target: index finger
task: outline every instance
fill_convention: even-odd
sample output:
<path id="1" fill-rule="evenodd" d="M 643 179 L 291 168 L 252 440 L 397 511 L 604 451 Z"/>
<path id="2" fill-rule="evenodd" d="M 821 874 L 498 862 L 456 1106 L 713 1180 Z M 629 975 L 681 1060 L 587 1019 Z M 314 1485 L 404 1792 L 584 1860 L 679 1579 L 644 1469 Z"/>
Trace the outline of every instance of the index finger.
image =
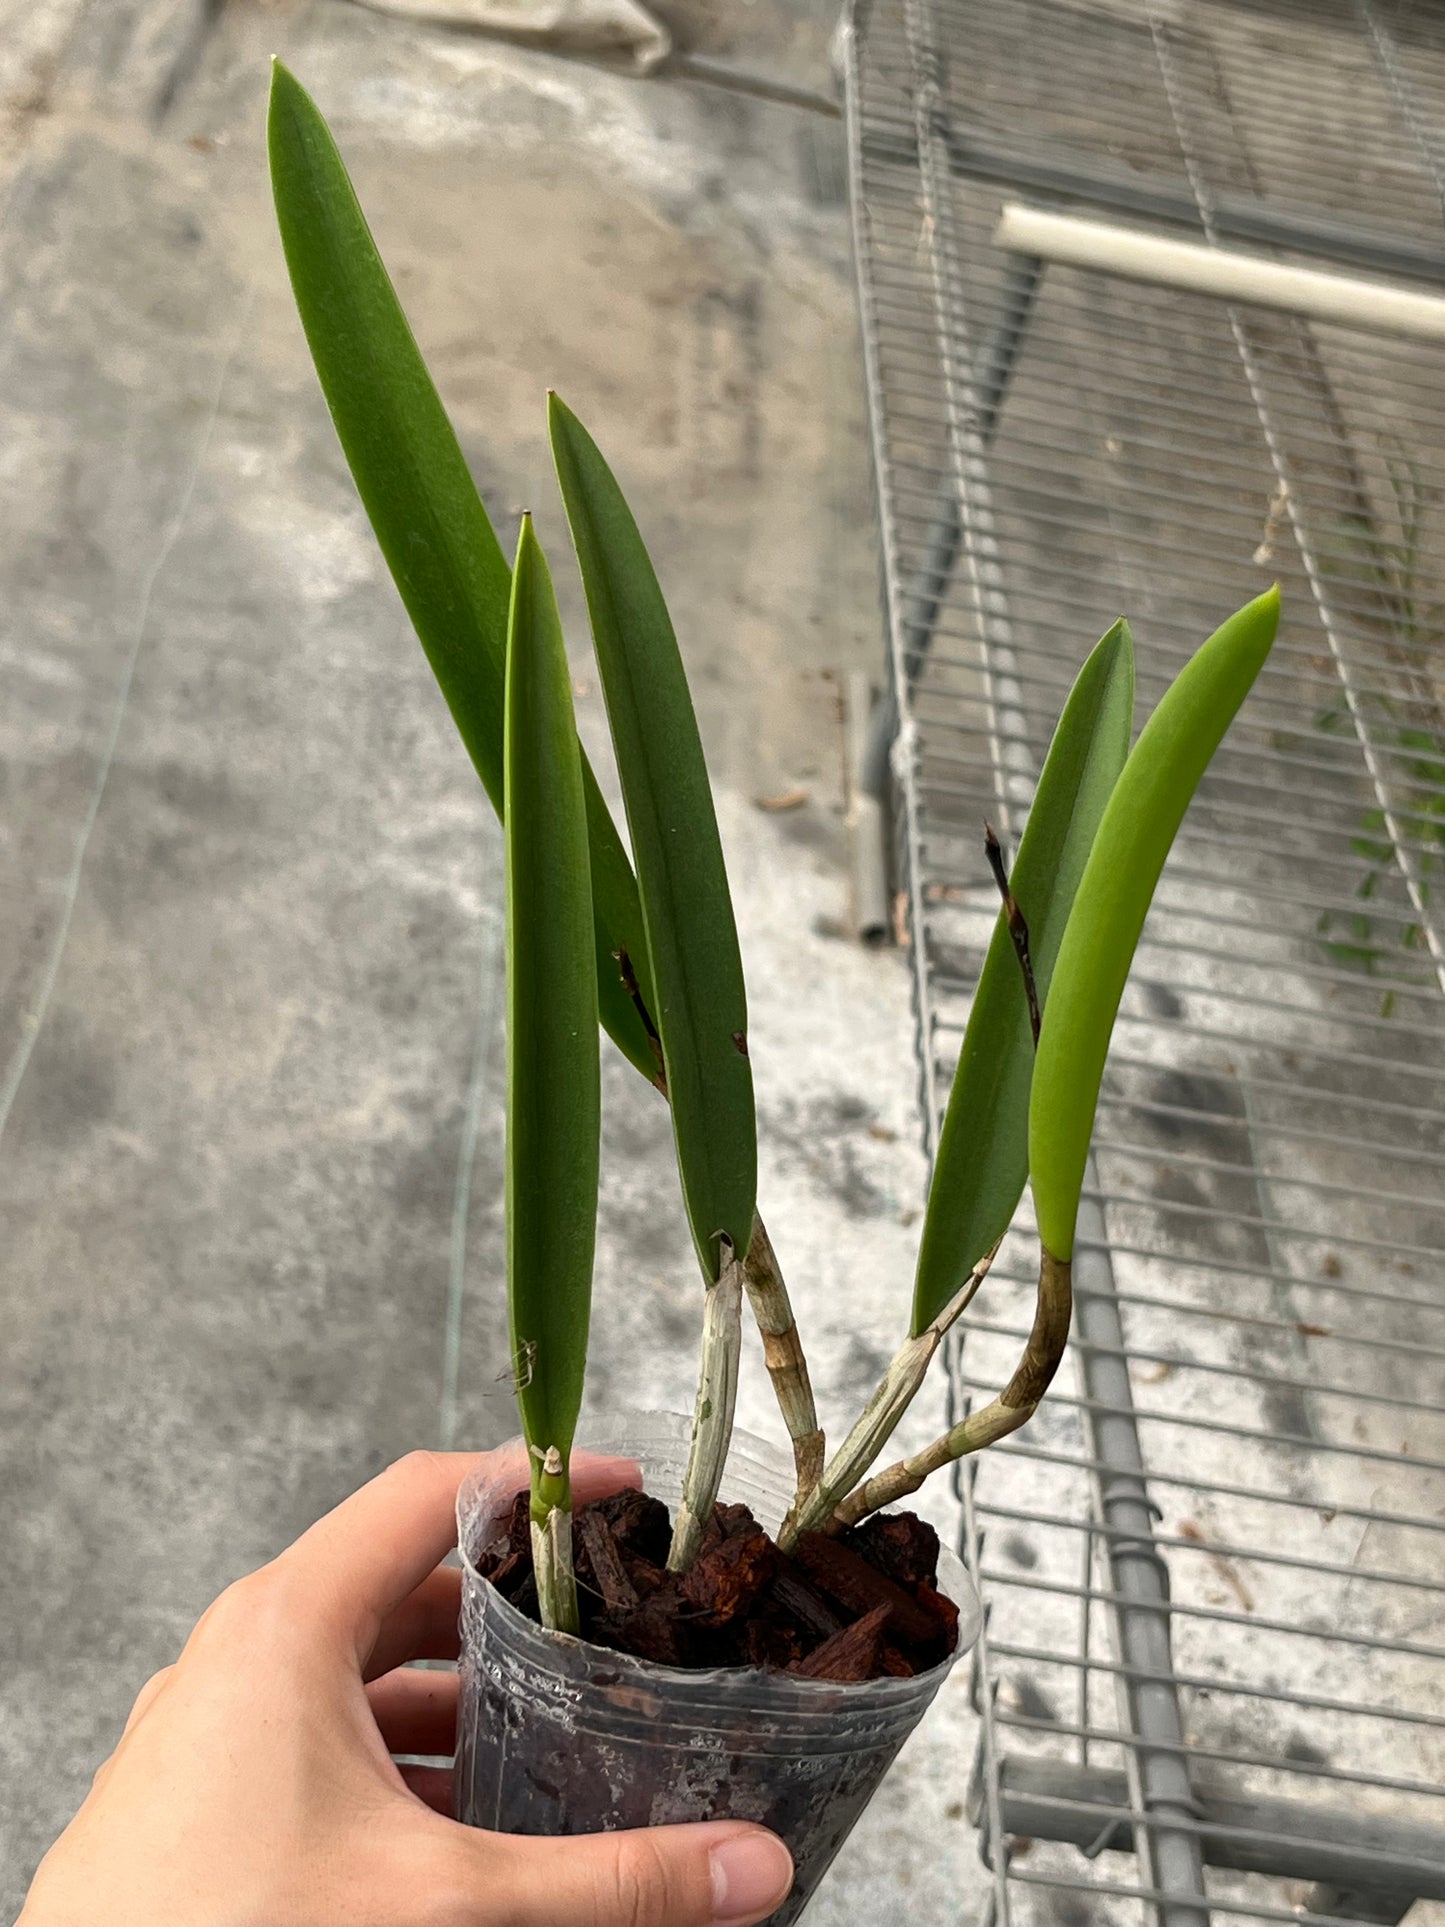
<path id="1" fill-rule="evenodd" d="M 358 1663 L 370 1652 L 383 1622 L 422 1582 L 456 1544 L 456 1496 L 463 1479 L 479 1469 L 503 1487 L 514 1479 L 512 1490 L 520 1491 L 529 1483 L 528 1461 L 520 1440 L 487 1454 L 414 1451 L 384 1471 L 305 1532 L 276 1562 L 276 1567 L 300 1588 L 335 1630 L 354 1645 Z M 573 1456 L 573 1475 L 579 1500 L 637 1482 L 636 1463 L 578 1453 Z"/>

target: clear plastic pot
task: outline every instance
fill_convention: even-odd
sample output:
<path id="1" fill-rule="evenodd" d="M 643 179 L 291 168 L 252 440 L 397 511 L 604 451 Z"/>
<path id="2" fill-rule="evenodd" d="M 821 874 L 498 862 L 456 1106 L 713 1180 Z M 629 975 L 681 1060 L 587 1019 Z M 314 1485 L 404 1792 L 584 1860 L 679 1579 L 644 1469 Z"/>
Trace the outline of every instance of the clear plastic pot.
<path id="1" fill-rule="evenodd" d="M 719 1818 L 755 1820 L 780 1834 L 792 1851 L 797 1875 L 791 1896 L 770 1919 L 771 1927 L 794 1922 L 954 1663 L 976 1638 L 981 1620 L 976 1593 L 956 1557 L 942 1550 L 938 1585 L 960 1608 L 959 1641 L 950 1659 L 916 1678 L 841 1685 L 750 1669 L 681 1671 L 545 1631 L 513 1608 L 476 1571 L 475 1564 L 522 1481 L 495 1476 L 469 1482 L 458 1497 L 458 1517 L 463 1566 L 461 1689 L 456 1785 L 457 1817 L 472 1825 L 516 1833 L 556 1835 Z M 673 1505 L 680 1491 L 690 1428 L 681 1416 L 656 1414 L 626 1418 L 586 1439 L 588 1448 L 637 1460 L 645 1490 Z M 793 1468 L 784 1455 L 763 1441 L 735 1432 L 722 1497 L 749 1505 L 766 1528 L 776 1530 L 791 1496 Z"/>

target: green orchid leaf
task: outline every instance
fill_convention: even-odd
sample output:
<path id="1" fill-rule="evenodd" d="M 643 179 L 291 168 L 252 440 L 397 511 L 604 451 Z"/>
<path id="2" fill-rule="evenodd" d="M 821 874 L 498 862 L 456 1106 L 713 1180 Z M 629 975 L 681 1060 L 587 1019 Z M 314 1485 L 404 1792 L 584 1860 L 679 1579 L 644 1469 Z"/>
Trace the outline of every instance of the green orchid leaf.
<path id="1" fill-rule="evenodd" d="M 1076 1218 L 1103 1069 L 1122 992 L 1160 873 L 1197 785 L 1268 655 L 1278 625 L 1279 597 L 1276 587 L 1243 607 L 1204 643 L 1165 692 L 1124 766 L 1098 828 L 1056 960 L 1035 1064 L 1029 1122 L 1030 1171 L 1041 1241 L 1056 1260 L 1072 1257 Z"/>
<path id="2" fill-rule="evenodd" d="M 587 601 L 635 858 L 655 1000 L 651 1006 L 660 1038 L 685 1204 L 702 1267 L 709 1282 L 719 1278 L 725 1240 L 740 1257 L 750 1242 L 756 1190 L 756 1137 L 752 1076 L 747 1056 L 745 991 L 730 895 L 702 747 L 682 660 L 656 575 L 619 486 L 585 428 L 555 395 L 548 398 L 552 446 Z"/>
<path id="3" fill-rule="evenodd" d="M 580 1406 L 587 1349 L 599 1179 L 600 1082 L 587 820 L 566 653 L 550 576 L 529 518 L 523 518 L 513 577 L 507 647 L 504 764 L 507 901 L 507 1101 L 506 1182 L 508 1292 L 517 1393 L 526 1440 L 542 1454 L 555 1446 L 564 1478 Z"/>
<path id="4" fill-rule="evenodd" d="M 980 975 L 939 1141 L 916 1273 L 912 1334 L 923 1331 L 964 1285 L 976 1264 L 1007 1230 L 1027 1180 L 1029 1103 L 1035 1051 L 1022 973 L 1005 914 L 1001 909 Z M 1057 954 L 1099 822 L 1129 752 L 1134 694 L 1133 646 L 1127 623 L 1121 620 L 1097 644 L 1078 675 L 1053 736 L 1010 878 L 1010 888 L 1028 926 L 1030 954 L 1040 1007 L 1045 1009 Z"/>
<path id="5" fill-rule="evenodd" d="M 297 306 L 337 433 L 380 547 L 475 768 L 499 814 L 503 805 L 503 682 L 511 575 L 452 428 L 370 233 L 339 153 L 319 109 L 279 61 L 273 67 L 267 145 L 276 211 Z M 584 758 L 592 843 L 598 989 L 602 1021 L 624 1054 L 647 1076 L 656 1077 L 656 1058 L 616 957 L 628 953 L 645 1001 L 649 992 L 636 881 L 621 839 Z"/>

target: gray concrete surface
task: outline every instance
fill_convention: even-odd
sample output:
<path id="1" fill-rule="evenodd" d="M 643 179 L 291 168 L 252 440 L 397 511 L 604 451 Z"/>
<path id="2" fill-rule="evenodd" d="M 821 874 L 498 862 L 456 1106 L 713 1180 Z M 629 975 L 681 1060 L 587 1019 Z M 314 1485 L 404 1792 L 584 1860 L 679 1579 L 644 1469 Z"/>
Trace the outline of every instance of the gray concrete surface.
<path id="1" fill-rule="evenodd" d="M 595 428 L 629 487 L 673 599 L 717 782 L 755 1013 L 753 1044 L 764 1138 L 762 1196 L 804 1322 L 826 1419 L 835 1427 L 868 1384 L 902 1323 L 921 1181 L 904 968 L 829 934 L 844 905 L 838 677 L 880 657 L 872 525 L 837 126 L 809 113 L 674 78 L 648 81 L 365 12 L 340 0 L 239 0 L 209 13 L 178 0 L 9 0 L 0 12 L 0 1626 L 0 1897 L 9 1916 L 149 1672 L 168 1660 L 204 1603 L 399 1451 L 446 1437 L 481 1446 L 511 1431 L 500 1283 L 500 873 L 497 834 L 365 527 L 310 370 L 271 226 L 261 147 L 266 55 L 280 50 L 330 114 L 505 542 L 529 504 L 562 564 L 584 733 L 604 736 L 544 444 L 542 391 L 555 383 Z M 604 1198 L 591 1404 L 686 1405 L 699 1302 L 661 1108 L 615 1058 L 608 1063 Z M 956 1921 L 975 1862 L 961 1803 L 970 1743 L 959 1678 L 848 1848 L 809 1919 Z M 827 8 L 770 0 L 701 7 L 663 8 L 681 43 L 824 87 Z M 741 1398 L 747 1424 L 778 1431 L 755 1352 Z M 808 801 L 775 815 L 754 802 L 794 786 Z"/>

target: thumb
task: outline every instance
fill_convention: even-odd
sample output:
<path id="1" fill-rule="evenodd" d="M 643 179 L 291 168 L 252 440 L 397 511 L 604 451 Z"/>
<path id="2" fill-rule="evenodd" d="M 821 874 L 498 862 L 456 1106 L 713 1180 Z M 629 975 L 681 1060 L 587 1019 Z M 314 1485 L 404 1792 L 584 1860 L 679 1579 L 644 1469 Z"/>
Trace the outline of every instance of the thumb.
<path id="1" fill-rule="evenodd" d="M 505 1920 L 509 1927 L 554 1927 L 563 1920 L 571 1927 L 749 1927 L 779 1907 L 793 1884 L 791 1854 L 777 1837 L 757 1826 L 715 1822 L 566 1837 L 536 1837 L 472 1833 L 481 1864 L 478 1897 L 485 1896 L 486 1913 L 476 1918 Z"/>

